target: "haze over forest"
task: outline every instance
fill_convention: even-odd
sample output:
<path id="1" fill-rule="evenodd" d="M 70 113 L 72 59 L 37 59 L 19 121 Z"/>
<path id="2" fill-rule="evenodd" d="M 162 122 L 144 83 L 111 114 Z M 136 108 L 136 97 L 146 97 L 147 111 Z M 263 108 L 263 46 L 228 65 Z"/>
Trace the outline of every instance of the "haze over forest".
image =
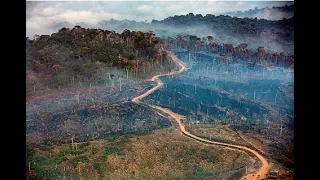
<path id="1" fill-rule="evenodd" d="M 179 34 L 191 34 L 201 37 L 213 36 L 214 40 L 223 43 L 228 43 L 237 44 L 250 42 L 248 47 L 256 48 L 263 45 L 267 50 L 293 54 L 293 49 L 294 45 L 293 38 L 294 33 L 293 28 L 294 21 L 293 16 L 293 2 L 209 2 L 178 2 L 174 3 L 170 2 L 147 2 L 143 3 L 135 2 L 114 2 L 112 7 L 108 6 L 108 2 L 88 2 L 81 4 L 74 2 L 66 2 L 62 3 L 52 2 L 27 2 L 27 17 L 26 21 L 27 31 L 27 36 L 32 39 L 35 34 L 42 35 L 47 34 L 49 35 L 64 27 L 69 28 L 79 25 L 84 28 L 99 28 L 109 30 L 113 30 L 119 33 L 126 29 L 143 31 L 144 32 L 153 31 L 157 37 L 174 37 Z M 84 10 L 87 5 L 92 8 Z M 283 20 L 277 22 L 272 20 Z M 257 17 L 257 19 L 249 19 Z"/>

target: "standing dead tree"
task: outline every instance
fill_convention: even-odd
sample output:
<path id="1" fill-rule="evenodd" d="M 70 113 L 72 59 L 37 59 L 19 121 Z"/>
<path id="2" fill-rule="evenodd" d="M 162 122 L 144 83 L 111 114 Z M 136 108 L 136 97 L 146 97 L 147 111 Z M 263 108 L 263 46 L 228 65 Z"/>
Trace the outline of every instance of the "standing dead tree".
<path id="1" fill-rule="evenodd" d="M 74 150 L 74 141 L 75 135 L 73 135 L 71 139 L 72 143 L 72 150 Z"/>
<path id="2" fill-rule="evenodd" d="M 122 81 L 122 76 L 118 76 L 119 82 L 120 83 L 119 86 L 119 90 L 122 91 L 122 90 L 121 87 L 122 89 L 122 84 L 121 79 Z"/>

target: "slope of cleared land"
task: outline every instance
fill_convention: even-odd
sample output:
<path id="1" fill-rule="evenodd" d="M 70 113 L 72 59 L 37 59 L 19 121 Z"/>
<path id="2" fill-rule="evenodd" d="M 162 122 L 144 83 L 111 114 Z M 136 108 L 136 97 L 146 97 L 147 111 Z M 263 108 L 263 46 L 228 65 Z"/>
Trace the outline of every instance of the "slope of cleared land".
<path id="1" fill-rule="evenodd" d="M 135 179 L 227 179 L 232 176 L 237 177 L 242 176 L 245 172 L 245 167 L 249 166 L 253 163 L 251 158 L 246 152 L 201 143 L 189 138 L 184 137 L 178 129 L 172 127 L 170 128 L 157 130 L 143 134 L 132 135 L 126 135 L 118 137 L 95 141 L 85 142 L 73 146 L 77 149 L 72 150 L 72 145 L 68 144 L 51 147 L 53 148 L 30 149 L 27 160 L 31 166 L 31 171 L 27 171 L 27 175 L 29 179 L 41 178 L 45 177 L 55 179 L 63 178 L 70 179 Z"/>

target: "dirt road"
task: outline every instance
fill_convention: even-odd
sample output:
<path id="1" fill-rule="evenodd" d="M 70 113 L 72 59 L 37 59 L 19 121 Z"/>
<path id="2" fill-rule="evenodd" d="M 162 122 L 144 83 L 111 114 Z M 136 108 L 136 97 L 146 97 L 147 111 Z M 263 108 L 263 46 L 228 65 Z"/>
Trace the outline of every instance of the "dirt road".
<path id="1" fill-rule="evenodd" d="M 218 142 L 205 139 L 199 137 L 192 134 L 187 131 L 181 121 L 181 120 L 185 118 L 183 116 L 173 112 L 169 109 L 158 106 L 145 103 L 143 103 L 164 113 L 169 115 L 176 120 L 182 133 L 192 138 L 202 142 L 218 145 L 229 147 L 231 148 L 244 150 L 251 153 L 257 157 L 262 163 L 262 165 L 259 170 L 258 169 L 255 173 L 249 174 L 248 174 L 241 179 L 245 179 L 250 180 L 257 179 L 261 179 L 265 178 L 265 177 L 268 172 L 270 168 L 270 166 L 266 159 L 256 151 L 247 147 L 225 143 Z M 175 71 L 167 74 L 159 75 L 154 76 L 151 80 L 157 82 L 157 85 L 143 94 L 140 95 L 132 99 L 132 102 L 139 103 L 141 103 L 140 100 L 152 93 L 158 89 L 162 86 L 163 86 L 163 82 L 159 79 L 159 77 L 164 76 L 168 76 L 176 74 L 183 72 L 186 68 L 182 62 L 171 52 L 168 52 L 173 61 L 174 61 L 181 67 L 179 71 Z"/>

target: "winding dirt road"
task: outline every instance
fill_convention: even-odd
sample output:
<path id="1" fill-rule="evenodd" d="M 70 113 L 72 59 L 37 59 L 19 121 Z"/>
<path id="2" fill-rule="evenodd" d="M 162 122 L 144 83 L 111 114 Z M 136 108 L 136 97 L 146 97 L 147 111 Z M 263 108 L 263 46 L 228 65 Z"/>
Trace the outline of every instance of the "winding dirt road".
<path id="1" fill-rule="evenodd" d="M 212 144 L 219 145 L 236 149 L 244 150 L 251 153 L 257 157 L 262 163 L 262 165 L 259 170 L 258 169 L 255 173 L 249 174 L 248 174 L 241 179 L 253 180 L 260 179 L 266 178 L 265 177 L 268 172 L 270 168 L 270 166 L 266 159 L 256 151 L 247 147 L 243 146 L 235 145 L 231 144 L 212 141 L 196 136 L 190 133 L 186 130 L 184 126 L 181 122 L 182 119 L 185 119 L 185 117 L 176 113 L 175 113 L 168 109 L 159 106 L 153 105 L 147 103 L 143 103 L 155 109 L 159 110 L 164 113 L 169 115 L 176 120 L 182 133 L 190 137 L 199 141 Z M 143 94 L 140 95 L 132 99 L 132 102 L 139 103 L 137 104 L 142 103 L 140 100 L 152 93 L 158 89 L 162 86 L 163 86 L 163 82 L 159 79 L 159 77 L 164 76 L 174 75 L 183 72 L 186 68 L 182 62 L 171 52 L 168 52 L 173 61 L 174 61 L 181 67 L 179 71 L 174 71 L 170 73 L 161 75 L 156 75 L 150 80 L 158 82 L 157 83 L 157 85 Z"/>

